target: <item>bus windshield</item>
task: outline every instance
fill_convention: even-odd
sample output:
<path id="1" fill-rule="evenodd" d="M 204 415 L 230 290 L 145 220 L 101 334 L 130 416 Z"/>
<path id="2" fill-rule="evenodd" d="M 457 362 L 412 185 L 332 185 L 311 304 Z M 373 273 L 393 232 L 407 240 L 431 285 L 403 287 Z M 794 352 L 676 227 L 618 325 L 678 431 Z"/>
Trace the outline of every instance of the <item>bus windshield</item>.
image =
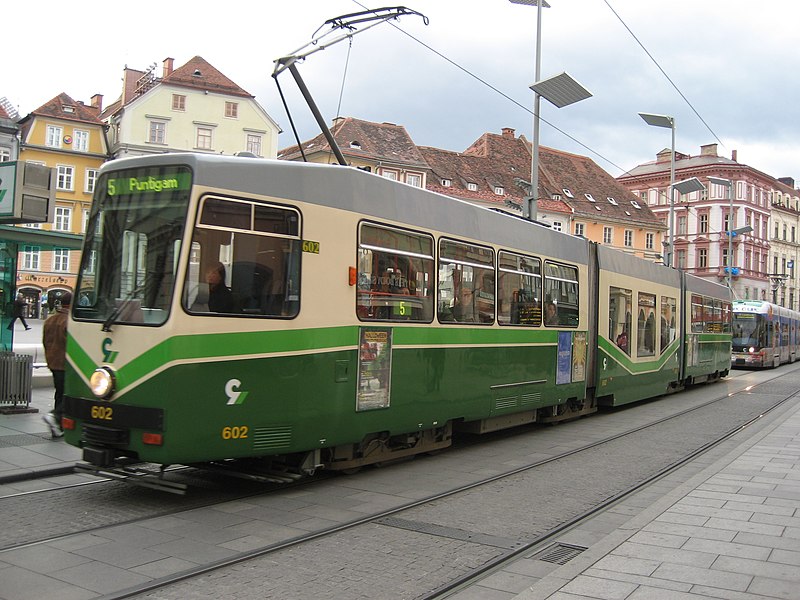
<path id="1" fill-rule="evenodd" d="M 733 313 L 733 324 L 732 343 L 734 351 L 740 351 L 746 348 L 752 347 L 760 349 L 771 345 L 768 339 L 770 329 L 769 324 L 764 315 L 753 313 Z"/>
<path id="2" fill-rule="evenodd" d="M 109 330 L 115 323 L 154 325 L 163 324 L 167 319 L 174 288 L 177 263 L 185 224 L 191 186 L 191 171 L 186 167 L 166 166 L 107 172 L 99 178 L 87 227 L 73 311 L 75 319 L 104 322 L 103 330 Z"/>

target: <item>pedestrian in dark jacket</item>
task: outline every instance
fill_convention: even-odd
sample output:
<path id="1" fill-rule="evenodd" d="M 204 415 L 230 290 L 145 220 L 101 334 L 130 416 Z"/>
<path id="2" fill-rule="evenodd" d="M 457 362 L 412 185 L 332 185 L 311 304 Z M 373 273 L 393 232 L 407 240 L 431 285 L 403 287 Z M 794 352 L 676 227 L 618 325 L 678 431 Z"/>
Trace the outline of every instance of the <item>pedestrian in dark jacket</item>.
<path id="1" fill-rule="evenodd" d="M 42 417 L 50 429 L 54 439 L 63 436 L 61 421 L 63 410 L 63 403 L 65 372 L 67 328 L 67 321 L 72 299 L 72 295 L 68 292 L 61 296 L 60 305 L 52 315 L 48 318 L 43 327 L 43 342 L 46 360 L 48 367 L 52 373 L 55 391 L 54 396 L 54 407 L 52 413 L 46 413 Z"/>
<path id="2" fill-rule="evenodd" d="M 16 320 L 19 319 L 27 331 L 31 329 L 28 325 L 24 317 L 26 307 L 27 307 L 23 294 L 19 293 L 13 303 L 12 314 L 12 318 L 8 326 L 8 330 L 12 331 Z"/>

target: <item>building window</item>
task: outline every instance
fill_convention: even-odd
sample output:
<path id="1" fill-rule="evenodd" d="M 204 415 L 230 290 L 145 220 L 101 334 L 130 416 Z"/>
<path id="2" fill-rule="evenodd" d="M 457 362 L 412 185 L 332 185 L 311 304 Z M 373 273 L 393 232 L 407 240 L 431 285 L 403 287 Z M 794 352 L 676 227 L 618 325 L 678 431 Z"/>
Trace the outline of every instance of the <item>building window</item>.
<path id="1" fill-rule="evenodd" d="M 501 186 L 495 186 L 494 189 L 494 193 L 501 196 L 504 195 L 504 188 Z"/>
<path id="2" fill-rule="evenodd" d="M 562 222 L 560 221 L 553 221 L 552 225 L 552 229 L 556 231 L 562 231 Z"/>
<path id="3" fill-rule="evenodd" d="M 467 185 L 467 189 L 470 191 L 477 191 L 477 184 L 472 182 L 468 182 Z"/>
<path id="4" fill-rule="evenodd" d="M 149 127 L 148 142 L 158 144 L 166 144 L 166 122 L 162 121 L 157 121 L 151 120 L 149 123 Z"/>
<path id="5" fill-rule="evenodd" d="M 422 178 L 419 174 L 415 174 L 407 173 L 406 176 L 406 183 L 415 187 L 422 187 Z"/>
<path id="6" fill-rule="evenodd" d="M 77 129 L 73 131 L 73 149 L 76 151 L 87 152 L 89 148 L 89 132 L 84 130 L 77 130 Z"/>
<path id="7" fill-rule="evenodd" d="M 212 148 L 212 129 L 203 127 L 197 127 L 197 137 L 196 148 L 201 149 L 205 149 L 207 150 Z"/>
<path id="8" fill-rule="evenodd" d="M 609 245 L 613 243 L 613 229 L 610 227 L 604 226 L 603 231 L 603 243 Z"/>
<path id="9" fill-rule="evenodd" d="M 85 191 L 88 193 L 93 193 L 96 183 L 99 171 L 95 169 L 86 169 L 85 186 Z"/>
<path id="10" fill-rule="evenodd" d="M 398 174 L 396 171 L 384 169 L 381 169 L 381 171 L 380 175 L 384 177 L 385 178 L 396 181 L 398 180 Z"/>
<path id="11" fill-rule="evenodd" d="M 646 235 L 645 246 L 647 250 L 653 250 L 655 245 L 654 242 L 655 237 L 654 233 L 650 232 L 648 232 L 644 235 Z"/>
<path id="12" fill-rule="evenodd" d="M 708 250 L 704 248 L 697 249 L 697 269 L 703 269 L 707 268 L 708 262 Z"/>
<path id="13" fill-rule="evenodd" d="M 574 235 L 579 236 L 584 236 L 584 230 L 585 232 L 584 224 L 582 223 L 575 223 L 575 230 Z"/>
<path id="14" fill-rule="evenodd" d="M 686 261 L 686 250 L 677 250 L 675 254 L 676 258 L 676 262 L 675 266 L 679 269 L 686 269 L 687 264 Z"/>
<path id="15" fill-rule="evenodd" d="M 54 230 L 63 231 L 70 231 L 71 223 L 71 216 L 72 208 L 57 206 L 55 209 L 55 216 L 53 228 Z"/>
<path id="16" fill-rule="evenodd" d="M 63 130 L 61 127 L 50 125 L 48 125 L 46 131 L 46 138 L 45 142 L 46 146 L 54 148 L 61 148 L 62 142 Z"/>
<path id="17" fill-rule="evenodd" d="M 444 187 L 451 187 L 452 183 L 453 182 L 449 179 L 442 179 L 441 181 L 441 185 Z"/>
<path id="18" fill-rule="evenodd" d="M 57 165 L 57 190 L 73 191 L 74 187 L 74 167 L 65 165 Z"/>
<path id="19" fill-rule="evenodd" d="M 84 209 L 82 213 L 82 218 L 80 234 L 85 234 L 87 227 L 90 212 L 88 209 Z"/>
<path id="20" fill-rule="evenodd" d="M 624 233 L 624 243 L 625 247 L 632 247 L 633 245 L 633 231 L 631 230 L 625 230 Z"/>
<path id="21" fill-rule="evenodd" d="M 699 229 L 698 233 L 704 234 L 708 233 L 708 213 L 699 214 Z"/>
<path id="22" fill-rule="evenodd" d="M 684 215 L 679 215 L 677 218 L 677 235 L 686 235 L 687 229 L 687 217 Z"/>
<path id="23" fill-rule="evenodd" d="M 10 149 L 4 147 L 0 147 L 0 162 L 6 162 L 11 160 L 11 154 Z"/>
<path id="24" fill-rule="evenodd" d="M 234 102 L 230 102 L 226 101 L 225 104 L 225 117 L 230 118 L 238 118 L 238 103 Z"/>
<path id="25" fill-rule="evenodd" d="M 67 249 L 55 249 L 53 253 L 53 270 L 57 272 L 67 272 L 70 270 L 69 263 L 69 257 L 70 251 Z"/>
<path id="26" fill-rule="evenodd" d="M 186 96 L 179 94 L 172 94 L 172 110 L 177 111 L 186 111 Z"/>
<path id="27" fill-rule="evenodd" d="M 246 147 L 246 151 L 254 154 L 257 156 L 261 156 L 262 148 L 262 136 L 255 134 L 247 134 Z"/>
<path id="28" fill-rule="evenodd" d="M 37 246 L 30 246 L 26 245 L 22 247 L 21 255 L 22 259 L 21 261 L 23 270 L 39 270 L 40 260 L 41 248 Z"/>

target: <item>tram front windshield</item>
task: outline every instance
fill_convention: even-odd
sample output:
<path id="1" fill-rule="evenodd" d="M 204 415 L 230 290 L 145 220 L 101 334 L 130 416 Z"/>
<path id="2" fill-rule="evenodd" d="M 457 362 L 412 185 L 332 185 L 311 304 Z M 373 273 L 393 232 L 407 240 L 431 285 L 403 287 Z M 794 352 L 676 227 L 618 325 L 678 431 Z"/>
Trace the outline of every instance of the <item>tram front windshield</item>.
<path id="1" fill-rule="evenodd" d="M 753 313 L 733 313 L 733 324 L 732 343 L 734 351 L 748 350 L 750 348 L 757 350 L 771 345 L 769 338 L 770 334 L 769 324 L 764 315 Z"/>
<path id="2" fill-rule="evenodd" d="M 88 223 L 77 287 L 77 296 L 73 304 L 73 315 L 76 320 L 100 321 L 108 330 L 116 323 L 151 325 L 160 325 L 167 319 L 173 294 L 180 243 L 184 230 L 191 186 L 191 173 L 188 167 L 149 167 L 104 173 L 98 182 Z"/>

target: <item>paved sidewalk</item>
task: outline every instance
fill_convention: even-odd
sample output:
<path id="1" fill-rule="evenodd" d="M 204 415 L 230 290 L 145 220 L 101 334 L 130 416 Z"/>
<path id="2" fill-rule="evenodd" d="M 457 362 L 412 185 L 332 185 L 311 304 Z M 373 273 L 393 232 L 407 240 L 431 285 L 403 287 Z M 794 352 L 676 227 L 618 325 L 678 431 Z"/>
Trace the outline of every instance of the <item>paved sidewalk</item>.
<path id="1" fill-rule="evenodd" d="M 497 589 L 474 587 L 456 598 L 513 598 L 517 600 L 575 600 L 584 599 L 623 600 L 693 600 L 712 598 L 743 600 L 774 598 L 792 600 L 800 599 L 800 405 L 795 401 L 781 416 L 757 433 L 742 432 L 743 441 L 733 450 L 617 528 L 583 553 L 543 578 L 521 594 L 496 595 Z M 522 562 L 508 571 L 522 574 L 527 567 Z"/>
<path id="2" fill-rule="evenodd" d="M 3 490 L 16 489 L 31 489 L 31 485 L 48 485 L 44 480 L 34 484 L 25 480 L 73 472 L 73 464 L 81 459 L 81 451 L 59 439 L 53 439 L 41 416 L 52 410 L 54 392 L 51 374 L 44 363 L 44 354 L 41 345 L 41 321 L 29 319 L 30 331 L 25 331 L 20 325 L 15 329 L 13 352 L 33 355 L 34 361 L 32 398 L 29 407 L 38 411 L 33 413 L 9 414 L 0 414 L 0 484 Z"/>

